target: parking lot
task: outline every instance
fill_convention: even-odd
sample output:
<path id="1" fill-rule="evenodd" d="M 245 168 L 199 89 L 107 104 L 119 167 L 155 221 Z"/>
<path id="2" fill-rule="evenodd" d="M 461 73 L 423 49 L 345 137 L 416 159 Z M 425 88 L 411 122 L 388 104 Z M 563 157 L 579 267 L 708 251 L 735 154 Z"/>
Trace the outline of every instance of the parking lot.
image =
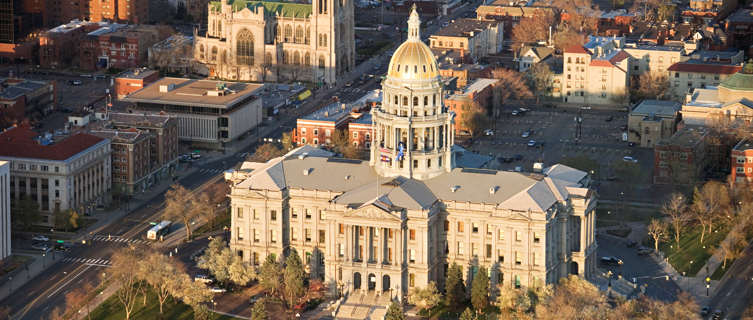
<path id="1" fill-rule="evenodd" d="M 653 162 L 653 154 L 652 150 L 628 146 L 627 142 L 622 141 L 622 135 L 627 124 L 627 113 L 619 111 L 585 110 L 556 108 L 534 107 L 529 111 L 516 115 L 511 114 L 512 108 L 508 108 L 505 113 L 491 128 L 495 134 L 481 137 L 472 143 L 471 149 L 482 154 L 490 155 L 499 160 L 492 162 L 492 168 L 504 170 L 515 170 L 517 166 L 523 171 L 531 171 L 533 162 L 542 162 L 547 166 L 560 162 L 563 158 L 582 156 L 598 161 L 604 172 L 610 171 L 610 165 L 626 156 L 634 157 L 642 167 L 650 172 Z M 582 119 L 579 128 L 576 118 Z"/>

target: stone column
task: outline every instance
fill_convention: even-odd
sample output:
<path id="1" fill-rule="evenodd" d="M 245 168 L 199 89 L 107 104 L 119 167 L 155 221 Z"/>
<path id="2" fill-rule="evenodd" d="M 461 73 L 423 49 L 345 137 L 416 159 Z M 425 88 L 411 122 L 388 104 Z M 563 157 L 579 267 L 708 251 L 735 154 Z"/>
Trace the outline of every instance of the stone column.
<path id="1" fill-rule="evenodd" d="M 347 261 L 352 261 L 353 259 L 353 247 L 351 230 L 351 226 L 345 225 L 344 224 L 345 232 L 345 255 L 344 259 Z"/>
<path id="2" fill-rule="evenodd" d="M 374 227 L 368 227 L 368 235 L 367 233 L 368 241 L 368 250 L 367 248 L 368 255 L 367 259 L 370 263 L 374 258 L 373 246 L 374 238 Z"/>

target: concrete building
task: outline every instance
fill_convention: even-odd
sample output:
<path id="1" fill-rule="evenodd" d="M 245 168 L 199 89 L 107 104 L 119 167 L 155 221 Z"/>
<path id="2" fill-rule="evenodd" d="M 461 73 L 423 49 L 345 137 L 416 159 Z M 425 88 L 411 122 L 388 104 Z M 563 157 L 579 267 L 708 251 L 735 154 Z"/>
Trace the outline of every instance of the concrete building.
<path id="1" fill-rule="evenodd" d="M 0 124 L 5 123 L 7 126 L 15 123 L 20 123 L 25 119 L 29 119 L 33 124 L 55 110 L 57 106 L 57 87 L 55 81 L 40 81 L 12 78 L 0 78 Z"/>
<path id="2" fill-rule="evenodd" d="M 629 94 L 629 54 L 622 50 L 624 43 L 624 37 L 599 37 L 589 36 L 588 42 L 584 45 L 574 45 L 565 49 L 563 56 L 564 61 L 561 96 L 564 102 L 590 104 L 611 104 L 625 101 Z"/>
<path id="3" fill-rule="evenodd" d="M 14 202 L 28 197 L 39 205 L 42 218 L 39 224 L 45 226 L 54 226 L 53 213 L 57 210 L 63 211 L 71 208 L 83 211 L 95 204 L 104 202 L 104 198 L 111 186 L 110 140 L 84 133 L 74 133 L 69 136 L 48 134 L 41 136 L 27 127 L 13 127 L 0 133 L 0 160 L 11 162 L 11 198 Z"/>
<path id="4" fill-rule="evenodd" d="M 708 162 L 707 157 L 707 145 L 706 138 L 709 131 L 705 128 L 688 126 L 678 131 L 668 139 L 657 142 L 654 151 L 654 161 L 653 180 L 655 184 L 673 184 L 692 185 L 702 180 Z"/>
<path id="5" fill-rule="evenodd" d="M 695 89 L 712 87 L 717 86 L 727 78 L 741 70 L 741 66 L 722 63 L 706 62 L 695 60 L 687 60 L 689 61 L 679 62 L 672 65 L 668 68 L 668 76 L 670 83 L 669 91 L 672 96 L 676 98 L 682 98 L 691 91 Z"/>
<path id="6" fill-rule="evenodd" d="M 642 147 L 652 148 L 659 142 L 672 136 L 677 130 L 677 125 L 680 120 L 680 116 L 681 104 L 673 101 L 653 100 L 644 100 L 629 113 L 628 122 L 628 141 L 638 144 Z"/>
<path id="7" fill-rule="evenodd" d="M 11 207 L 10 184 L 10 178 L 11 180 L 10 171 L 11 163 L 7 161 L 0 161 L 0 260 L 3 260 L 11 255 Z"/>
<path id="8" fill-rule="evenodd" d="M 245 162 L 238 171 L 225 174 L 231 185 L 231 227 L 230 247 L 246 261 L 259 266 L 269 254 L 284 255 L 295 249 L 306 261 L 313 260 L 311 271 L 340 292 L 374 294 L 401 299 L 413 288 L 425 287 L 431 280 L 442 288 L 448 266 L 454 262 L 462 266 L 465 278 L 470 282 L 479 266 L 490 268 L 491 287 L 516 288 L 556 283 L 561 278 L 573 273 L 588 278 L 596 272 L 596 243 L 594 239 L 596 193 L 589 187 L 590 179 L 586 173 L 561 165 L 548 167 L 540 174 L 457 168 L 452 153 L 454 143 L 454 115 L 445 108 L 439 74 L 431 51 L 420 39 L 418 14 L 413 10 L 408 21 L 408 39 L 394 52 L 382 85 L 382 105 L 371 112 L 374 124 L 369 161 L 335 158 L 328 152 L 307 145 L 264 163 Z"/>
<path id="9" fill-rule="evenodd" d="M 462 90 L 448 96 L 444 101 L 447 109 L 455 114 L 456 118 L 455 132 L 459 133 L 468 129 L 464 127 L 459 119 L 463 119 L 464 114 L 468 112 L 477 111 L 487 114 L 493 107 L 494 87 L 499 79 L 479 78 Z"/>
<path id="10" fill-rule="evenodd" d="M 171 27 L 164 25 L 131 25 L 111 24 L 88 33 L 82 40 L 80 44 L 79 67 L 85 70 L 92 70 L 112 68 L 127 69 L 144 66 L 147 62 L 147 51 L 152 45 L 169 37 L 174 32 Z"/>
<path id="11" fill-rule="evenodd" d="M 659 75 L 666 75 L 668 68 L 676 63 L 684 60 L 684 48 L 679 46 L 666 46 L 648 45 L 632 43 L 626 43 L 623 50 L 630 55 L 630 69 L 628 72 L 631 77 L 637 77 L 647 72 Z"/>
<path id="12" fill-rule="evenodd" d="M 696 125 L 705 125 L 709 126 L 717 124 L 720 121 L 732 122 L 741 121 L 745 123 L 750 123 L 753 118 L 753 63 L 747 63 L 740 71 L 728 77 L 717 87 L 709 89 L 696 89 L 691 93 L 687 94 L 682 109 L 683 119 L 685 123 Z"/>
<path id="13" fill-rule="evenodd" d="M 503 47 L 503 24 L 496 21 L 488 21 L 466 18 L 456 20 L 447 26 L 442 28 L 436 33 L 430 36 L 430 48 L 433 50 L 439 50 L 456 51 L 465 60 L 472 63 L 480 58 L 499 53 Z"/>
<path id="14" fill-rule="evenodd" d="M 125 97 L 122 101 L 133 103 L 132 109 L 136 112 L 156 113 L 161 112 L 177 117 L 178 121 L 177 127 L 179 139 L 197 144 L 204 144 L 208 147 L 221 147 L 225 143 L 236 139 L 261 123 L 262 101 L 259 90 L 264 85 L 258 84 L 225 82 L 208 80 L 199 80 L 167 77 Z"/>
<path id="15" fill-rule="evenodd" d="M 160 79 L 159 71 L 149 70 L 145 68 L 136 68 L 119 74 L 114 80 L 114 89 L 117 99 L 121 99 L 134 92 L 142 89 L 152 83 Z"/>
<path id="16" fill-rule="evenodd" d="M 338 76 L 353 69 L 355 62 L 354 22 L 353 1 L 320 0 L 307 4 L 303 2 L 239 1 L 213 1 L 208 4 L 208 22 L 206 34 L 195 34 L 194 58 L 206 66 L 206 73 L 211 77 L 232 80 L 265 82 L 270 81 L 305 81 L 331 84 L 336 82 Z"/>

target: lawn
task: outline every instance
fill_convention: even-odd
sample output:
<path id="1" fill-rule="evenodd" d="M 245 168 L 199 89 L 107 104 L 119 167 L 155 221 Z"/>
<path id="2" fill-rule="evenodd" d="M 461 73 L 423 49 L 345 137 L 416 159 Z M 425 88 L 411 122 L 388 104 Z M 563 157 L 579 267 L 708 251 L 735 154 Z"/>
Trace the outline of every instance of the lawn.
<path id="1" fill-rule="evenodd" d="M 230 209 L 228 208 L 225 210 L 216 217 L 213 223 L 213 230 L 210 230 L 210 224 L 206 223 L 197 228 L 193 233 L 194 235 L 198 235 L 217 230 L 221 230 L 225 226 L 230 226 L 231 222 L 230 213 Z"/>
<path id="2" fill-rule="evenodd" d="M 664 242 L 660 245 L 660 249 L 668 259 L 670 264 L 680 273 L 686 272 L 687 276 L 695 276 L 704 265 L 712 254 L 714 249 L 718 247 L 719 243 L 725 238 L 729 230 L 729 226 L 714 225 L 715 231 L 709 234 L 707 233 L 704 240 L 705 247 L 700 243 L 701 231 L 701 225 L 696 225 L 686 230 L 680 237 L 680 245 L 681 251 L 674 247 L 674 241 L 668 240 Z"/>
<path id="3" fill-rule="evenodd" d="M 624 211 L 621 206 L 616 207 L 603 205 L 597 205 L 595 210 L 596 214 L 596 226 L 597 228 L 617 226 L 625 222 L 643 222 L 647 224 L 650 222 L 651 218 L 657 218 L 662 216 L 658 209 L 650 208 L 636 207 L 626 206 Z"/>
<path id="4" fill-rule="evenodd" d="M 155 320 L 159 319 L 182 320 L 187 320 L 194 319 L 193 310 L 188 305 L 170 298 L 165 304 L 163 308 L 163 314 L 159 314 L 159 304 L 153 291 L 149 290 L 146 301 L 146 305 L 143 304 L 144 300 L 141 296 L 137 299 L 133 312 L 131 314 L 131 319 L 136 320 Z M 114 294 L 106 300 L 99 306 L 91 312 L 91 319 L 102 320 L 120 320 L 125 319 L 125 313 L 122 305 Z M 216 315 L 213 319 L 224 320 L 236 319 L 231 317 L 220 315 Z"/>
<path id="5" fill-rule="evenodd" d="M 729 268 L 731 267 L 734 262 L 734 260 L 728 260 L 725 268 L 720 264 L 719 266 L 714 272 L 711 276 L 712 281 L 713 280 L 721 280 L 721 279 Z"/>

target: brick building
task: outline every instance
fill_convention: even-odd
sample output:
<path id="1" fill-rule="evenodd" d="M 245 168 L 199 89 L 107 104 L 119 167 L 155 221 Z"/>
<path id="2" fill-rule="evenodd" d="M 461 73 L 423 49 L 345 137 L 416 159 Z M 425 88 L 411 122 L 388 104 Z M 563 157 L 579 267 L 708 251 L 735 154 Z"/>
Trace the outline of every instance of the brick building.
<path id="1" fill-rule="evenodd" d="M 297 119 L 297 126 L 293 133 L 293 138 L 294 142 L 300 145 L 308 144 L 313 145 L 330 145 L 337 130 L 344 130 L 349 136 L 349 142 L 358 146 L 364 146 L 370 136 L 371 128 L 371 116 L 369 113 L 370 109 L 381 102 L 381 90 L 375 90 L 366 94 L 354 102 L 348 104 L 335 102 L 310 114 Z"/>
<path id="2" fill-rule="evenodd" d="M 731 169 L 729 179 L 730 184 L 734 186 L 737 185 L 747 185 L 753 182 L 753 142 L 749 139 L 744 139 L 737 143 L 731 151 Z"/>
<path id="3" fill-rule="evenodd" d="M 72 65 L 77 65 L 78 55 L 81 40 L 87 33 L 102 27 L 101 24 L 84 21 L 74 20 L 56 27 L 39 34 L 39 65 L 45 68 L 65 68 Z"/>
<path id="4" fill-rule="evenodd" d="M 131 93 L 139 90 L 160 79 L 159 72 L 152 70 L 148 70 L 144 68 L 139 68 L 130 70 L 120 74 L 114 79 L 114 89 L 117 99 L 121 99 Z"/>
<path id="5" fill-rule="evenodd" d="M 451 95 L 444 100 L 445 105 L 447 109 L 455 113 L 456 117 L 455 126 L 455 132 L 459 133 L 463 131 L 467 131 L 467 128 L 463 126 L 463 114 L 472 110 L 474 110 L 486 113 L 492 106 L 494 93 L 493 89 L 498 80 L 496 79 L 481 78 L 474 81 L 460 92 Z"/>
<path id="6" fill-rule="evenodd" d="M 489 71 L 489 68 L 476 64 L 455 64 L 441 63 L 439 66 L 439 73 L 442 78 L 457 78 L 456 85 L 459 87 L 464 87 L 474 80 L 488 75 Z"/>
<path id="7" fill-rule="evenodd" d="M 113 24 L 109 26 L 101 28 L 87 34 L 81 42 L 81 48 L 79 58 L 81 68 L 87 70 L 105 69 L 110 68 L 126 69 L 146 65 L 148 58 L 147 53 L 149 48 L 156 43 L 169 37 L 173 32 L 172 28 L 168 26 L 142 25 L 133 26 L 127 25 Z"/>
<path id="8" fill-rule="evenodd" d="M 524 17 L 529 18 L 538 15 L 546 15 L 557 16 L 557 12 L 556 8 L 544 7 L 516 6 L 510 6 L 510 1 L 506 0 L 497 0 L 491 3 L 479 6 L 476 10 L 477 18 L 481 20 L 491 20 L 503 22 L 503 29 L 509 35 L 511 35 L 512 28 Z"/>
<path id="9" fill-rule="evenodd" d="M 51 112 L 56 108 L 57 98 L 56 81 L 34 81 L 22 79 L 9 78 L 5 79 L 0 78 L 0 125 L 6 126 L 15 123 L 19 123 L 26 119 L 34 123 Z"/>
<path id="10" fill-rule="evenodd" d="M 706 158 L 707 148 L 706 137 L 708 133 L 707 129 L 702 127 L 694 127 L 688 126 L 675 133 L 671 138 L 658 142 L 654 149 L 654 173 L 653 180 L 655 184 L 691 184 L 698 181 L 703 175 L 707 162 Z"/>
<path id="11" fill-rule="evenodd" d="M 89 133 L 104 138 L 111 140 L 111 157 L 112 185 L 113 189 L 123 193 L 130 194 L 139 191 L 143 191 L 147 186 L 147 178 L 151 172 L 150 160 L 150 133 L 133 128 L 124 130 L 112 129 L 93 130 Z"/>
<path id="12" fill-rule="evenodd" d="M 371 137 L 373 133 L 373 120 L 371 114 L 368 112 L 363 112 L 352 114 L 354 119 L 348 123 L 348 134 L 350 143 L 357 147 L 362 148 L 369 149 L 371 144 Z"/>
<path id="13" fill-rule="evenodd" d="M 747 54 L 751 55 L 751 46 L 753 46 L 753 9 L 746 8 L 744 9 L 739 9 L 728 16 L 724 21 L 724 28 L 726 31 L 728 38 L 728 43 L 730 47 L 739 48 L 745 48 L 748 50 Z"/>
<path id="14" fill-rule="evenodd" d="M 109 120 L 111 126 L 116 129 L 124 130 L 132 128 L 149 133 L 150 148 L 149 159 L 150 167 L 152 171 L 158 170 L 172 171 L 178 159 L 178 121 L 176 117 L 165 114 L 143 113 L 139 114 L 131 113 L 110 113 Z"/>
<path id="15" fill-rule="evenodd" d="M 503 24 L 496 21 L 488 21 L 466 18 L 457 20 L 430 36 L 430 48 L 433 50 L 448 50 L 457 51 L 461 57 L 471 61 L 497 53 L 501 51 L 503 46 Z"/>

